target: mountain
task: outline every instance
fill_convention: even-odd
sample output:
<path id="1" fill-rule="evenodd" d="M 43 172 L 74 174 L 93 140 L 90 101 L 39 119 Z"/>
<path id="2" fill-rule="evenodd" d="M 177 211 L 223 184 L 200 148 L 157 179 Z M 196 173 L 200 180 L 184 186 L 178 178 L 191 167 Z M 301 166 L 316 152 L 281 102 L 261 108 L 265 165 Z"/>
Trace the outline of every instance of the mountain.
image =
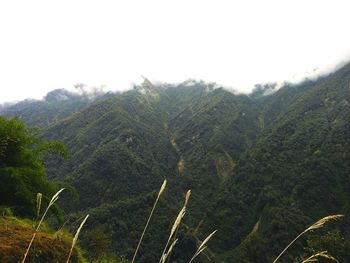
<path id="1" fill-rule="evenodd" d="M 231 192 L 235 188 L 241 191 L 242 197 L 253 210 L 255 221 L 260 221 L 262 235 L 270 237 L 270 249 L 276 253 L 280 250 L 280 244 L 289 240 L 308 223 L 317 218 L 330 214 L 339 213 L 349 214 L 349 207 L 350 135 L 350 91 L 349 87 L 350 79 L 350 65 L 316 82 L 303 83 L 309 87 L 300 95 L 295 97 L 286 109 L 280 112 L 274 121 L 264 129 L 257 139 L 254 145 L 241 159 L 231 180 Z M 287 229 L 291 226 L 296 230 L 289 235 Z"/>
<path id="2" fill-rule="evenodd" d="M 94 96 L 90 96 L 89 93 L 83 93 L 82 95 L 62 89 L 57 89 L 48 93 L 43 100 L 26 100 L 13 104 L 5 104 L 0 107 L 0 114 L 8 118 L 15 116 L 17 116 L 28 125 L 40 127 L 44 127 L 60 120 L 88 106 L 93 101 L 111 96 L 113 93 L 98 93 Z"/>
<path id="3" fill-rule="evenodd" d="M 284 246 L 311 223 L 329 214 L 341 213 L 349 216 L 350 132 L 350 64 L 329 75 L 314 81 L 307 80 L 297 85 L 287 84 L 277 90 L 273 85 L 260 86 L 252 93 L 248 95 L 228 91 L 216 84 L 190 80 L 180 84 L 154 84 L 147 80 L 124 93 L 73 104 L 73 99 L 61 92 L 50 94 L 40 105 L 36 102 L 25 107 L 13 104 L 11 114 L 8 107 L 4 115 L 17 114 L 28 124 L 34 124 L 42 127 L 41 135 L 46 139 L 63 141 L 69 150 L 69 161 L 51 157 L 45 160 L 49 179 L 63 181 L 74 187 L 80 198 L 75 202 L 60 202 L 62 206 L 73 220 L 88 212 L 90 223 L 86 228 L 83 243 L 89 249 L 91 257 L 104 253 L 116 253 L 131 258 L 158 189 L 164 179 L 168 179 L 168 188 L 156 211 L 138 256 L 140 262 L 153 262 L 159 258 L 173 222 L 182 205 L 185 192 L 190 188 L 192 192 L 184 223 L 179 233 L 179 242 L 172 255 L 173 262 L 187 262 L 196 250 L 196 245 L 215 229 L 219 229 L 209 244 L 210 249 L 200 260 L 205 263 L 209 258 L 215 262 L 271 262 Z M 350 260 L 349 256 L 350 241 L 345 244 L 342 240 L 350 240 L 350 228 L 347 220 L 340 224 L 341 232 L 329 231 L 324 233 L 324 239 L 312 234 L 297 245 L 285 256 L 285 260 L 294 261 L 318 251 L 327 250 L 345 262 Z M 102 251 L 91 245 L 91 237 L 98 233 L 110 242 Z M 331 249 L 327 245 L 326 239 L 333 241 Z M 48 105 L 55 105 L 55 110 L 50 111 Z"/>

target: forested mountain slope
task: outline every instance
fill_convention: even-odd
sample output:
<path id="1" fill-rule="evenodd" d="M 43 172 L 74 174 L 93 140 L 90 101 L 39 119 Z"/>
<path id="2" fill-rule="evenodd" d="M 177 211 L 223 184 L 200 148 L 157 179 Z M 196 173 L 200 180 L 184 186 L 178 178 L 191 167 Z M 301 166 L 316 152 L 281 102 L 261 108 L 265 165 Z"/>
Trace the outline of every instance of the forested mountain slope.
<path id="1" fill-rule="evenodd" d="M 291 238 L 296 232 L 301 230 L 306 223 L 328 214 L 341 212 L 349 216 L 350 158 L 350 69 L 349 65 L 327 77 L 318 81 L 294 100 L 267 128 L 262 131 L 253 147 L 242 157 L 231 179 L 230 192 L 239 191 L 241 197 L 252 210 L 256 221 L 260 220 L 261 234 L 266 237 L 273 251 L 277 252 L 280 248 L 280 244 Z M 290 228 L 295 231 L 285 231 Z M 348 230 L 345 235 L 349 235 Z"/>
<path id="2" fill-rule="evenodd" d="M 288 84 L 271 94 L 264 96 L 258 93 L 247 95 L 230 92 L 212 83 L 189 81 L 176 85 L 154 85 L 147 80 L 142 84 L 118 96 L 110 96 L 73 110 L 75 114 L 68 114 L 47 126 L 42 122 L 35 123 L 44 127 L 42 134 L 45 138 L 63 141 L 69 150 L 70 156 L 67 162 L 52 158 L 46 160 L 49 178 L 64 180 L 75 188 L 80 197 L 76 203 L 61 204 L 71 216 L 78 217 L 82 211 L 91 213 L 91 224 L 87 226 L 85 243 L 88 247 L 89 233 L 100 231 L 110 242 L 103 251 L 91 248 L 91 255 L 102 253 L 116 253 L 131 257 L 153 202 L 155 194 L 163 179 L 168 179 L 168 188 L 164 199 L 160 204 L 140 252 L 139 257 L 140 262 L 153 262 L 159 258 L 171 224 L 183 202 L 183 195 L 188 188 L 193 190 L 186 219 L 180 233 L 179 244 L 171 257 L 177 262 L 185 262 L 194 252 L 198 241 L 214 229 L 219 229 L 210 244 L 207 256 L 216 262 L 268 262 L 299 232 L 315 220 L 332 213 L 342 213 L 349 215 L 350 195 L 350 144 L 350 64 L 335 72 L 316 81 L 306 81 L 297 85 Z M 312 251 L 302 249 L 308 245 L 315 249 L 329 250 L 317 237 L 311 237 L 295 247 L 287 257 L 287 261 Z M 343 260 L 349 260 L 349 253 L 339 245 L 343 238 L 348 240 L 350 228 L 344 222 L 342 234 L 332 233 L 335 248 L 331 251 Z M 53 120 L 39 111 L 37 118 Z M 204 262 L 208 259 L 203 256 L 200 260 Z M 18 114 L 23 117 L 23 113 L 19 110 Z M 29 115 L 27 123 L 31 124 Z"/>

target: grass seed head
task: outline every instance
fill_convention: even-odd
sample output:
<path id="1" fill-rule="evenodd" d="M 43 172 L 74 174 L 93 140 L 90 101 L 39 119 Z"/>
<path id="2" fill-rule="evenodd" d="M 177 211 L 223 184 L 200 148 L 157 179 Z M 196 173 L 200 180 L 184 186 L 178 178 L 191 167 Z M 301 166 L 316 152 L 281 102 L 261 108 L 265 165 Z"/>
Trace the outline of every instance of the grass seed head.
<path id="1" fill-rule="evenodd" d="M 214 231 L 209 235 L 205 238 L 201 245 L 200 245 L 198 250 L 201 250 L 211 238 L 217 231 L 216 229 L 215 231 Z"/>
<path id="2" fill-rule="evenodd" d="M 84 219 L 81 223 L 79 227 L 76 232 L 72 242 L 71 248 L 68 256 L 67 263 L 69 263 L 69 260 L 71 256 L 73 249 L 75 246 L 77 242 L 80 232 L 82 228 L 89 216 L 90 215 L 86 215 L 86 217 Z"/>
<path id="3" fill-rule="evenodd" d="M 330 255 L 329 255 L 327 251 L 323 251 L 319 252 L 311 256 L 303 261 L 301 262 L 303 263 L 314 262 L 318 262 L 318 258 L 325 258 L 335 262 L 340 262 L 337 259 Z"/>
<path id="4" fill-rule="evenodd" d="M 191 190 L 188 190 L 185 197 L 185 201 L 184 206 L 186 207 L 188 203 L 191 193 Z"/>
<path id="5" fill-rule="evenodd" d="M 184 216 L 186 212 L 186 210 L 185 205 L 180 211 L 175 221 L 171 230 L 170 238 L 171 237 L 172 237 L 176 230 L 180 224 L 182 219 Z"/>
<path id="6" fill-rule="evenodd" d="M 164 180 L 162 185 L 158 194 L 158 199 L 164 191 L 166 187 L 167 181 L 168 180 Z"/>
<path id="7" fill-rule="evenodd" d="M 325 224 L 330 221 L 335 220 L 341 219 L 341 218 L 345 216 L 343 215 L 337 214 L 339 215 L 330 215 L 323 218 L 319 220 L 312 225 L 303 232 L 308 232 L 308 231 L 324 227 Z"/>

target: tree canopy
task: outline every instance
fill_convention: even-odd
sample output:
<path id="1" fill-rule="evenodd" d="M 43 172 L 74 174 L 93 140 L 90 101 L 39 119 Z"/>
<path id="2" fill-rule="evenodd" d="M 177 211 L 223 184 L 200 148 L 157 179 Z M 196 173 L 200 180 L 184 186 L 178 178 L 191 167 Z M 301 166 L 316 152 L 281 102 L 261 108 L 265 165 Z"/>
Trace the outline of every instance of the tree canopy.
<path id="1" fill-rule="evenodd" d="M 9 207 L 16 214 L 22 216 L 32 216 L 35 212 L 35 205 L 36 195 L 39 191 L 45 197 L 49 198 L 55 190 L 55 184 L 47 180 L 45 169 L 42 162 L 43 156 L 48 153 L 54 153 L 66 157 L 67 153 L 62 143 L 55 141 L 46 141 L 38 138 L 35 134 L 35 129 L 26 127 L 25 124 L 16 118 L 7 119 L 1 116 L 0 117 L 0 206 L 5 207 Z"/>

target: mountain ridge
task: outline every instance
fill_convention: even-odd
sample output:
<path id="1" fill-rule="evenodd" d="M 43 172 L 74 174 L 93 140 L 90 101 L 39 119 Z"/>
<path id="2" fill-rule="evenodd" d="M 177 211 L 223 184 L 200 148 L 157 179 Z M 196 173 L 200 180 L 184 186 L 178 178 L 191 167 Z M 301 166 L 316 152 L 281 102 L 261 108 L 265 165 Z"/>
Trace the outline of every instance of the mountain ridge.
<path id="1" fill-rule="evenodd" d="M 80 196 L 80 203 L 63 205 L 72 217 L 78 217 L 82 211 L 91 211 L 94 222 L 109 229 L 112 242 L 111 249 L 130 257 L 136 242 L 155 189 L 166 178 L 169 182 L 170 187 L 159 209 L 163 212 L 156 221 L 149 234 L 153 239 L 146 239 L 140 261 L 153 263 L 171 222 L 187 189 L 193 189 L 184 231 L 179 234 L 185 242 L 174 254 L 174 259 L 181 263 L 194 251 L 196 242 L 216 227 L 219 231 L 211 243 L 212 250 L 211 257 L 216 262 L 267 262 L 304 226 L 330 213 L 341 212 L 349 216 L 350 200 L 349 166 L 350 118 L 350 63 L 334 73 L 314 81 L 308 81 L 295 85 L 288 84 L 266 96 L 235 94 L 212 84 L 201 82 L 193 82 L 176 85 L 152 84 L 149 80 L 129 91 L 97 100 L 78 108 L 72 108 L 70 113 L 56 121 L 40 122 L 41 115 L 37 121 L 43 127 L 42 136 L 47 139 L 62 140 L 70 151 L 70 159 L 65 163 L 56 158 L 46 159 L 49 178 L 63 180 L 75 187 Z M 258 246 L 255 256 L 247 255 L 244 261 L 241 257 L 244 249 L 251 249 Z M 256 228 L 252 244 L 246 238 Z M 21 116 L 29 124 L 32 114 Z M 350 228 L 344 227 L 344 237 L 348 238 Z M 289 260 L 295 259 L 299 255 L 292 251 Z M 347 253 L 342 258 L 350 258 Z"/>

